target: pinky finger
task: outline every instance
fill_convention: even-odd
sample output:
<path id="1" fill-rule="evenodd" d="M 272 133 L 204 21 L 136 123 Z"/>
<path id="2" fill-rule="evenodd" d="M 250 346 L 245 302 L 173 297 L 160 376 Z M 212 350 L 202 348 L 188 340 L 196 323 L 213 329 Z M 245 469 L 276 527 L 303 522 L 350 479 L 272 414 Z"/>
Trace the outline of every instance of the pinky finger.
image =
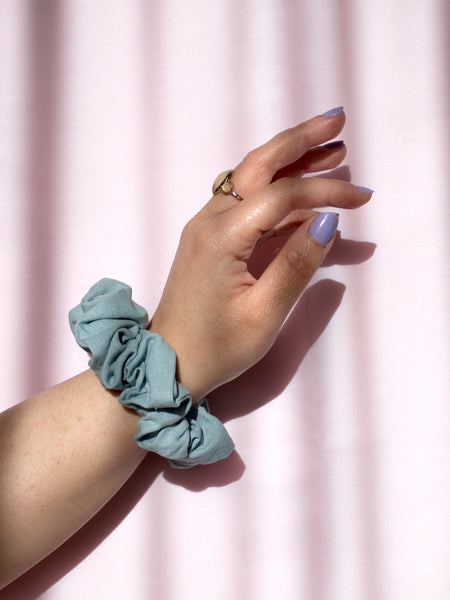
<path id="1" fill-rule="evenodd" d="M 347 150 L 345 144 L 341 139 L 324 145 L 313 148 L 306 153 L 301 159 L 279 171 L 275 176 L 274 180 L 284 177 L 300 177 L 308 173 L 315 173 L 336 168 L 341 164 L 347 154 Z"/>

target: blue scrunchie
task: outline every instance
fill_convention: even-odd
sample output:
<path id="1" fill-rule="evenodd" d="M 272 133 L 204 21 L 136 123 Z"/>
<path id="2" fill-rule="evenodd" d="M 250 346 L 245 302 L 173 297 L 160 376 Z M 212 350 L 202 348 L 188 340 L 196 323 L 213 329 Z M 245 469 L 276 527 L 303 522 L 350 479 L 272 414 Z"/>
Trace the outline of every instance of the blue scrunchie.
<path id="1" fill-rule="evenodd" d="M 69 312 L 70 326 L 78 344 L 91 355 L 89 366 L 95 371 L 104 387 L 122 391 L 118 399 L 121 404 L 136 411 L 140 416 L 135 442 L 143 448 L 169 458 L 173 467 L 186 468 L 199 464 L 209 464 L 225 458 L 232 452 L 234 445 L 222 423 L 210 414 L 206 398 L 193 405 L 189 391 L 175 379 L 176 354 L 162 337 L 145 329 L 149 319 L 146 310 L 131 300 L 131 287 L 116 280 L 102 279 L 91 288 L 78 305 Z"/>

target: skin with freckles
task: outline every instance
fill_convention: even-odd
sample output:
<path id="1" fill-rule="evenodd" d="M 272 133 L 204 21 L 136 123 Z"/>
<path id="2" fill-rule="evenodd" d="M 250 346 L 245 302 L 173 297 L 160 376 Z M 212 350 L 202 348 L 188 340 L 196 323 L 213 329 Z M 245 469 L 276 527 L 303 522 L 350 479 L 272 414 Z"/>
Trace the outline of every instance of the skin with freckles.
<path id="1" fill-rule="evenodd" d="M 369 200 L 371 195 L 346 182 L 318 177 L 303 179 L 303 175 L 338 167 L 346 153 L 345 145 L 320 147 L 340 134 L 346 117 L 342 114 L 319 116 L 277 135 L 264 145 L 249 153 L 235 169 L 233 183 L 242 200 L 220 193 L 214 196 L 184 228 L 170 274 L 160 302 L 150 324 L 150 329 L 165 338 L 177 353 L 178 377 L 197 400 L 219 385 L 236 377 L 260 359 L 271 347 L 286 317 L 333 244 L 334 236 L 324 245 L 310 235 L 310 227 L 320 207 L 357 208 Z M 6 585 L 58 547 L 90 519 L 119 489 L 143 459 L 146 453 L 133 442 L 139 415 L 122 407 L 117 401 L 117 394 L 104 389 L 92 371 L 87 371 L 0 413 L 0 547 L 9 551 L 0 553 L 0 588 Z M 249 271 L 247 265 L 254 248 L 273 236 L 287 233 L 289 237 L 280 251 L 257 280 Z"/>

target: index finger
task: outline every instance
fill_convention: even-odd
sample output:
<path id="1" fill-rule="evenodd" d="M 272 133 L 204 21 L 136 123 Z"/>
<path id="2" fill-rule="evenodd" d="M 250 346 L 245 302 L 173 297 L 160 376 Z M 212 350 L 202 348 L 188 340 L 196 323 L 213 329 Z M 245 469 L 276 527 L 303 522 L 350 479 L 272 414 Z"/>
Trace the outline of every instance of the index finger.
<path id="1" fill-rule="evenodd" d="M 345 125 L 345 113 L 340 106 L 330 115 L 320 115 L 275 135 L 272 139 L 261 146 L 251 151 L 233 171 L 233 189 L 241 198 L 245 198 L 270 184 L 279 171 L 296 162 L 311 148 L 322 144 L 337 136 Z M 222 213 L 235 206 L 240 201 L 228 194 L 219 193 L 214 195 L 195 217 L 192 221 L 199 222 L 208 217 Z"/>
<path id="2" fill-rule="evenodd" d="M 233 179 L 234 185 L 240 196 L 245 197 L 270 183 L 278 171 L 299 160 L 310 148 L 324 143 L 337 136 L 343 128 L 345 123 L 345 114 L 343 110 L 330 116 L 319 115 L 292 128 L 283 131 L 261 146 L 251 151 L 234 170 Z"/>

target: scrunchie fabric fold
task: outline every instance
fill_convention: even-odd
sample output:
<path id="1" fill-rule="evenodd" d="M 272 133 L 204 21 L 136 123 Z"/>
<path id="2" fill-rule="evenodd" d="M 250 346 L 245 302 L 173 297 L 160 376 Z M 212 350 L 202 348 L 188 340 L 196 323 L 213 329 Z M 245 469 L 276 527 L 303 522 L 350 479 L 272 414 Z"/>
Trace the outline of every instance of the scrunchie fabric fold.
<path id="1" fill-rule="evenodd" d="M 135 410 L 140 416 L 135 441 L 140 447 L 168 458 L 174 467 L 186 468 L 199 464 L 208 464 L 226 458 L 234 448 L 234 444 L 221 422 L 210 414 L 206 398 L 194 405 L 189 392 L 182 384 L 176 381 L 176 355 L 168 343 L 158 334 L 147 331 L 148 317 L 146 310 L 132 300 L 132 290 L 127 284 L 111 279 L 102 279 L 91 288 L 78 305 L 69 312 L 70 327 L 78 344 L 90 355 L 89 366 L 95 371 L 104 387 L 121 391 L 119 401 L 123 406 Z"/>

